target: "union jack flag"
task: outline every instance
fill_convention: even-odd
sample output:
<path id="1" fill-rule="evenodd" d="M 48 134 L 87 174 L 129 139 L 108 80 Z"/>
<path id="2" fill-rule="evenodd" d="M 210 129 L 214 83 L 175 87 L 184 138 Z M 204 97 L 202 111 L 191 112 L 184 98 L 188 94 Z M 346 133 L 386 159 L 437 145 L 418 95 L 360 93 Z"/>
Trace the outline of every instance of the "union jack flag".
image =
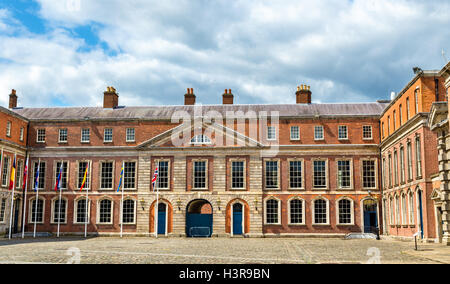
<path id="1" fill-rule="evenodd" d="M 153 192 L 155 189 L 155 187 L 158 176 L 158 167 L 156 167 L 152 181 Z"/>

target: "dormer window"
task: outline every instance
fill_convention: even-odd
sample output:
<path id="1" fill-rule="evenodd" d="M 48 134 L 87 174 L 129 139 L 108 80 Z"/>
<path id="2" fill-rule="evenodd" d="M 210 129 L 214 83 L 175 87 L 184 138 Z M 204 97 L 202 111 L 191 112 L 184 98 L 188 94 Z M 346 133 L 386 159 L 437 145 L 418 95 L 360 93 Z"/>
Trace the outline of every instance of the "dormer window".
<path id="1" fill-rule="evenodd" d="M 211 142 L 210 138 L 204 135 L 195 135 L 191 140 L 191 144 L 211 144 Z"/>

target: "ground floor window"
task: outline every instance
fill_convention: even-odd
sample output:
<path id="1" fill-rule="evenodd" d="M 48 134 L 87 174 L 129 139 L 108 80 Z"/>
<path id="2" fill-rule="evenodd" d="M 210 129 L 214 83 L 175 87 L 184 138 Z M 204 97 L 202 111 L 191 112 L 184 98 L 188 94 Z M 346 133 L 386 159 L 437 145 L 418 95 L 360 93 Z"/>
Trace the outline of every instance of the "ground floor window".
<path id="1" fill-rule="evenodd" d="M 39 200 L 34 199 L 32 202 L 31 211 L 31 222 L 34 223 L 41 223 L 43 222 L 44 206 L 44 201 L 41 199 L 37 199 Z"/>
<path id="2" fill-rule="evenodd" d="M 290 223 L 293 224 L 300 224 L 304 223 L 303 220 L 303 200 L 298 199 L 294 199 L 292 200 L 291 200 L 289 205 L 290 207 Z"/>
<path id="3" fill-rule="evenodd" d="M 2 198 L 4 199 L 1 199 L 0 210 L 0 223 L 6 222 L 5 221 L 5 217 L 6 203 L 6 199 Z"/>
<path id="4" fill-rule="evenodd" d="M 135 223 L 135 201 L 130 199 L 126 199 L 128 200 L 124 200 L 123 205 L 123 223 L 126 224 L 131 224 Z"/>
<path id="5" fill-rule="evenodd" d="M 88 211 L 87 204 L 88 206 L 86 199 L 81 199 L 76 202 L 76 223 L 83 223 L 83 224 L 88 222 Z"/>
<path id="6" fill-rule="evenodd" d="M 314 201 L 314 219 L 313 217 L 314 224 L 327 224 L 328 222 L 327 205 L 327 201 L 326 201 L 322 199 L 318 199 Z"/>
<path id="7" fill-rule="evenodd" d="M 66 200 L 62 199 L 60 200 L 58 199 L 54 201 L 54 207 L 53 205 L 54 210 L 53 215 L 53 222 L 56 223 L 60 222 L 61 223 L 65 223 L 66 221 Z"/>
<path id="8" fill-rule="evenodd" d="M 274 199 L 271 199 L 266 202 L 266 223 L 269 224 L 278 224 L 279 222 L 279 201 Z"/>
<path id="9" fill-rule="evenodd" d="M 343 199 L 338 202 L 338 210 L 339 214 L 338 218 L 339 224 L 352 224 L 352 203 L 350 200 L 346 199 Z"/>
<path id="10" fill-rule="evenodd" d="M 112 223 L 112 201 L 107 199 L 103 199 L 105 200 L 101 200 L 99 204 L 99 223 L 105 224 L 109 224 Z"/>

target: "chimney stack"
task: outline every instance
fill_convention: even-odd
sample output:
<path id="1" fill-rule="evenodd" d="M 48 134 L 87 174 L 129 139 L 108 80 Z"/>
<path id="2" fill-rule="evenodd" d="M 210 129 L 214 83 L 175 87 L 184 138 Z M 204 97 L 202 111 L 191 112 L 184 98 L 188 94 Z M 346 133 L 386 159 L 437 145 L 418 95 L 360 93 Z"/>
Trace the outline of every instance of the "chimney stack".
<path id="1" fill-rule="evenodd" d="M 296 98 L 296 103 L 299 104 L 311 104 L 311 95 L 310 86 L 304 85 L 302 85 L 297 87 Z"/>
<path id="2" fill-rule="evenodd" d="M 107 89 L 104 93 L 104 97 L 103 106 L 105 108 L 114 108 L 118 106 L 118 100 L 119 98 L 118 93 L 117 93 L 115 88 L 113 87 L 107 87 Z"/>
<path id="3" fill-rule="evenodd" d="M 187 88 L 187 93 L 185 95 L 185 105 L 195 105 L 196 97 L 194 93 L 193 88 Z"/>
<path id="4" fill-rule="evenodd" d="M 12 89 L 12 91 L 10 95 L 9 96 L 9 109 L 12 109 L 17 107 L 17 100 L 18 98 L 16 94 L 16 90 Z"/>
<path id="5" fill-rule="evenodd" d="M 223 104 L 225 105 L 230 104 L 232 105 L 234 100 L 234 96 L 231 91 L 231 89 L 225 89 L 225 91 L 223 95 L 222 94 L 223 100 Z"/>

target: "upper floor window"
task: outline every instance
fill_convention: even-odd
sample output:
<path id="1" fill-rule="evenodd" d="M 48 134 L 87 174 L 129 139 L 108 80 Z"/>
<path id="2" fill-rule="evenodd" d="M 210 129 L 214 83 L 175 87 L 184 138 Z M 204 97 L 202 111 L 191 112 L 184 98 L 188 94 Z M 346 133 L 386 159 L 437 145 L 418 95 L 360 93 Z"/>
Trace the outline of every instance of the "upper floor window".
<path id="1" fill-rule="evenodd" d="M 350 188 L 351 186 L 351 160 L 339 160 L 337 161 L 338 173 L 338 188 Z"/>
<path id="2" fill-rule="evenodd" d="M 404 152 L 404 148 L 402 145 L 400 148 L 400 182 L 403 183 L 405 182 L 405 162 L 404 157 L 405 159 Z"/>
<path id="3" fill-rule="evenodd" d="M 289 162 L 289 187 L 292 189 L 296 189 L 303 188 L 302 175 L 302 161 L 300 160 L 292 160 L 290 161 Z"/>
<path id="4" fill-rule="evenodd" d="M 126 131 L 126 142 L 135 142 L 135 128 L 127 128 Z"/>
<path id="5" fill-rule="evenodd" d="M 408 176 L 408 180 L 412 180 L 412 151 L 411 142 L 408 142 L 407 145 L 407 158 Z"/>
<path id="6" fill-rule="evenodd" d="M 231 164 L 231 179 L 232 177 L 231 183 L 232 189 L 244 189 L 245 187 L 245 162 L 243 161 L 232 161 Z"/>
<path id="7" fill-rule="evenodd" d="M 61 169 L 61 173 L 60 188 L 63 189 L 67 189 L 68 182 L 68 162 L 66 161 L 57 161 L 55 167 L 55 184 L 58 179 L 60 171 Z"/>
<path id="8" fill-rule="evenodd" d="M 398 157 L 397 150 L 394 150 L 394 167 L 393 165 L 394 173 L 394 185 L 398 185 Z"/>
<path id="9" fill-rule="evenodd" d="M 385 132 L 384 122 L 382 122 L 382 130 L 381 128 L 382 134 L 382 138 L 386 137 L 385 136 L 385 134 L 384 130 Z"/>
<path id="10" fill-rule="evenodd" d="M 276 140 L 276 127 L 274 126 L 268 126 L 267 129 L 267 140 Z"/>
<path id="11" fill-rule="evenodd" d="M 315 140 L 322 140 L 324 139 L 324 135 L 323 126 L 315 126 L 314 131 L 314 136 Z"/>
<path id="12" fill-rule="evenodd" d="M 327 186 L 326 161 L 324 160 L 317 160 L 313 161 L 313 187 L 316 188 L 326 188 Z"/>
<path id="13" fill-rule="evenodd" d="M 169 189 L 169 184 L 170 186 L 169 179 L 169 160 L 159 160 L 158 162 L 157 160 L 158 170 L 157 187 L 160 189 Z"/>
<path id="14" fill-rule="evenodd" d="M 419 88 L 416 88 L 415 93 L 414 91 L 415 99 L 415 109 L 416 115 L 419 111 Z"/>
<path id="15" fill-rule="evenodd" d="M 410 103 L 409 96 L 406 100 L 407 114 L 407 120 L 411 119 L 410 118 Z"/>
<path id="16" fill-rule="evenodd" d="M 397 122 L 396 110 L 394 110 L 393 113 L 393 128 L 394 132 L 396 130 Z"/>
<path id="17" fill-rule="evenodd" d="M 20 141 L 24 141 L 24 127 L 21 127 L 20 130 L 20 134 L 19 139 Z"/>
<path id="18" fill-rule="evenodd" d="M 392 187 L 392 156 L 393 155 L 389 154 L 388 159 L 388 181 L 389 187 Z"/>
<path id="19" fill-rule="evenodd" d="M 112 142 L 113 140 L 113 129 L 111 128 L 107 128 L 105 129 L 104 130 L 104 142 Z"/>
<path id="20" fill-rule="evenodd" d="M 7 137 L 11 137 L 11 121 L 7 121 L 6 134 Z"/>
<path id="21" fill-rule="evenodd" d="M 84 128 L 83 130 L 82 128 L 81 137 L 81 141 L 82 143 L 86 143 L 90 142 L 90 129 L 88 128 Z"/>
<path id="22" fill-rule="evenodd" d="M 293 140 L 300 140 L 300 130 L 299 126 L 291 126 L 290 131 L 290 139 Z"/>
<path id="23" fill-rule="evenodd" d="M 207 189 L 207 161 L 205 160 L 200 160 L 198 161 L 193 161 L 193 188 L 196 189 Z"/>
<path id="24" fill-rule="evenodd" d="M 363 126 L 363 139 L 370 139 L 368 140 L 372 139 L 372 126 L 368 125 L 364 125 L 366 126 Z"/>
<path id="25" fill-rule="evenodd" d="M 191 144 L 211 144 L 211 141 L 209 137 L 205 135 L 195 135 L 191 140 Z"/>
<path id="26" fill-rule="evenodd" d="M 62 143 L 66 143 L 68 140 L 68 130 L 66 129 L 59 129 L 59 142 Z"/>
<path id="27" fill-rule="evenodd" d="M 363 172 L 363 187 L 366 188 L 376 188 L 376 161 L 374 160 L 363 160 L 362 164 L 363 168 L 362 170 Z"/>
<path id="28" fill-rule="evenodd" d="M 90 175 L 91 169 L 90 162 L 88 161 L 80 161 L 78 164 L 78 188 L 80 189 L 83 183 L 85 175 L 86 173 L 86 177 L 83 189 L 90 189 Z"/>
<path id="29" fill-rule="evenodd" d="M 402 106 L 400 103 L 399 108 L 399 122 L 401 127 L 403 123 L 402 118 L 402 113 L 403 115 L 402 110 Z"/>
<path id="30" fill-rule="evenodd" d="M 421 177 L 422 175 L 421 157 L 421 142 L 420 137 L 416 137 L 416 171 L 417 177 Z"/>
<path id="31" fill-rule="evenodd" d="M 41 161 L 39 164 L 39 162 L 35 162 L 34 165 L 34 174 L 33 183 L 32 185 L 35 190 L 38 189 L 44 189 L 45 185 L 46 165 L 46 163 Z"/>
<path id="32" fill-rule="evenodd" d="M 5 156 L 4 155 L 3 160 L 2 175 L 2 179 L 1 184 L 2 186 L 6 186 L 8 185 L 9 173 L 9 164 L 10 160 L 9 157 Z"/>
<path id="33" fill-rule="evenodd" d="M 265 187 L 268 189 L 275 189 L 279 188 L 278 173 L 279 168 L 278 167 L 278 161 L 276 160 L 265 161 Z"/>
<path id="34" fill-rule="evenodd" d="M 35 140 L 39 143 L 43 143 L 45 142 L 46 134 L 46 130 L 44 129 L 38 129 L 37 132 L 37 140 Z"/>
<path id="35" fill-rule="evenodd" d="M 135 161 L 131 161 L 129 162 L 125 162 L 124 165 L 124 178 L 123 183 L 124 189 L 135 189 L 136 187 L 136 163 Z"/>
<path id="36" fill-rule="evenodd" d="M 391 132 L 390 133 L 391 120 L 389 115 L 388 117 L 387 130 L 389 136 Z"/>
<path id="37" fill-rule="evenodd" d="M 114 173 L 113 175 L 114 163 L 111 161 L 104 161 L 100 163 L 100 188 L 103 189 L 113 189 L 113 183 Z"/>
<path id="38" fill-rule="evenodd" d="M 348 139 L 348 130 L 347 126 L 339 126 L 338 129 L 338 138 L 341 139 Z"/>

